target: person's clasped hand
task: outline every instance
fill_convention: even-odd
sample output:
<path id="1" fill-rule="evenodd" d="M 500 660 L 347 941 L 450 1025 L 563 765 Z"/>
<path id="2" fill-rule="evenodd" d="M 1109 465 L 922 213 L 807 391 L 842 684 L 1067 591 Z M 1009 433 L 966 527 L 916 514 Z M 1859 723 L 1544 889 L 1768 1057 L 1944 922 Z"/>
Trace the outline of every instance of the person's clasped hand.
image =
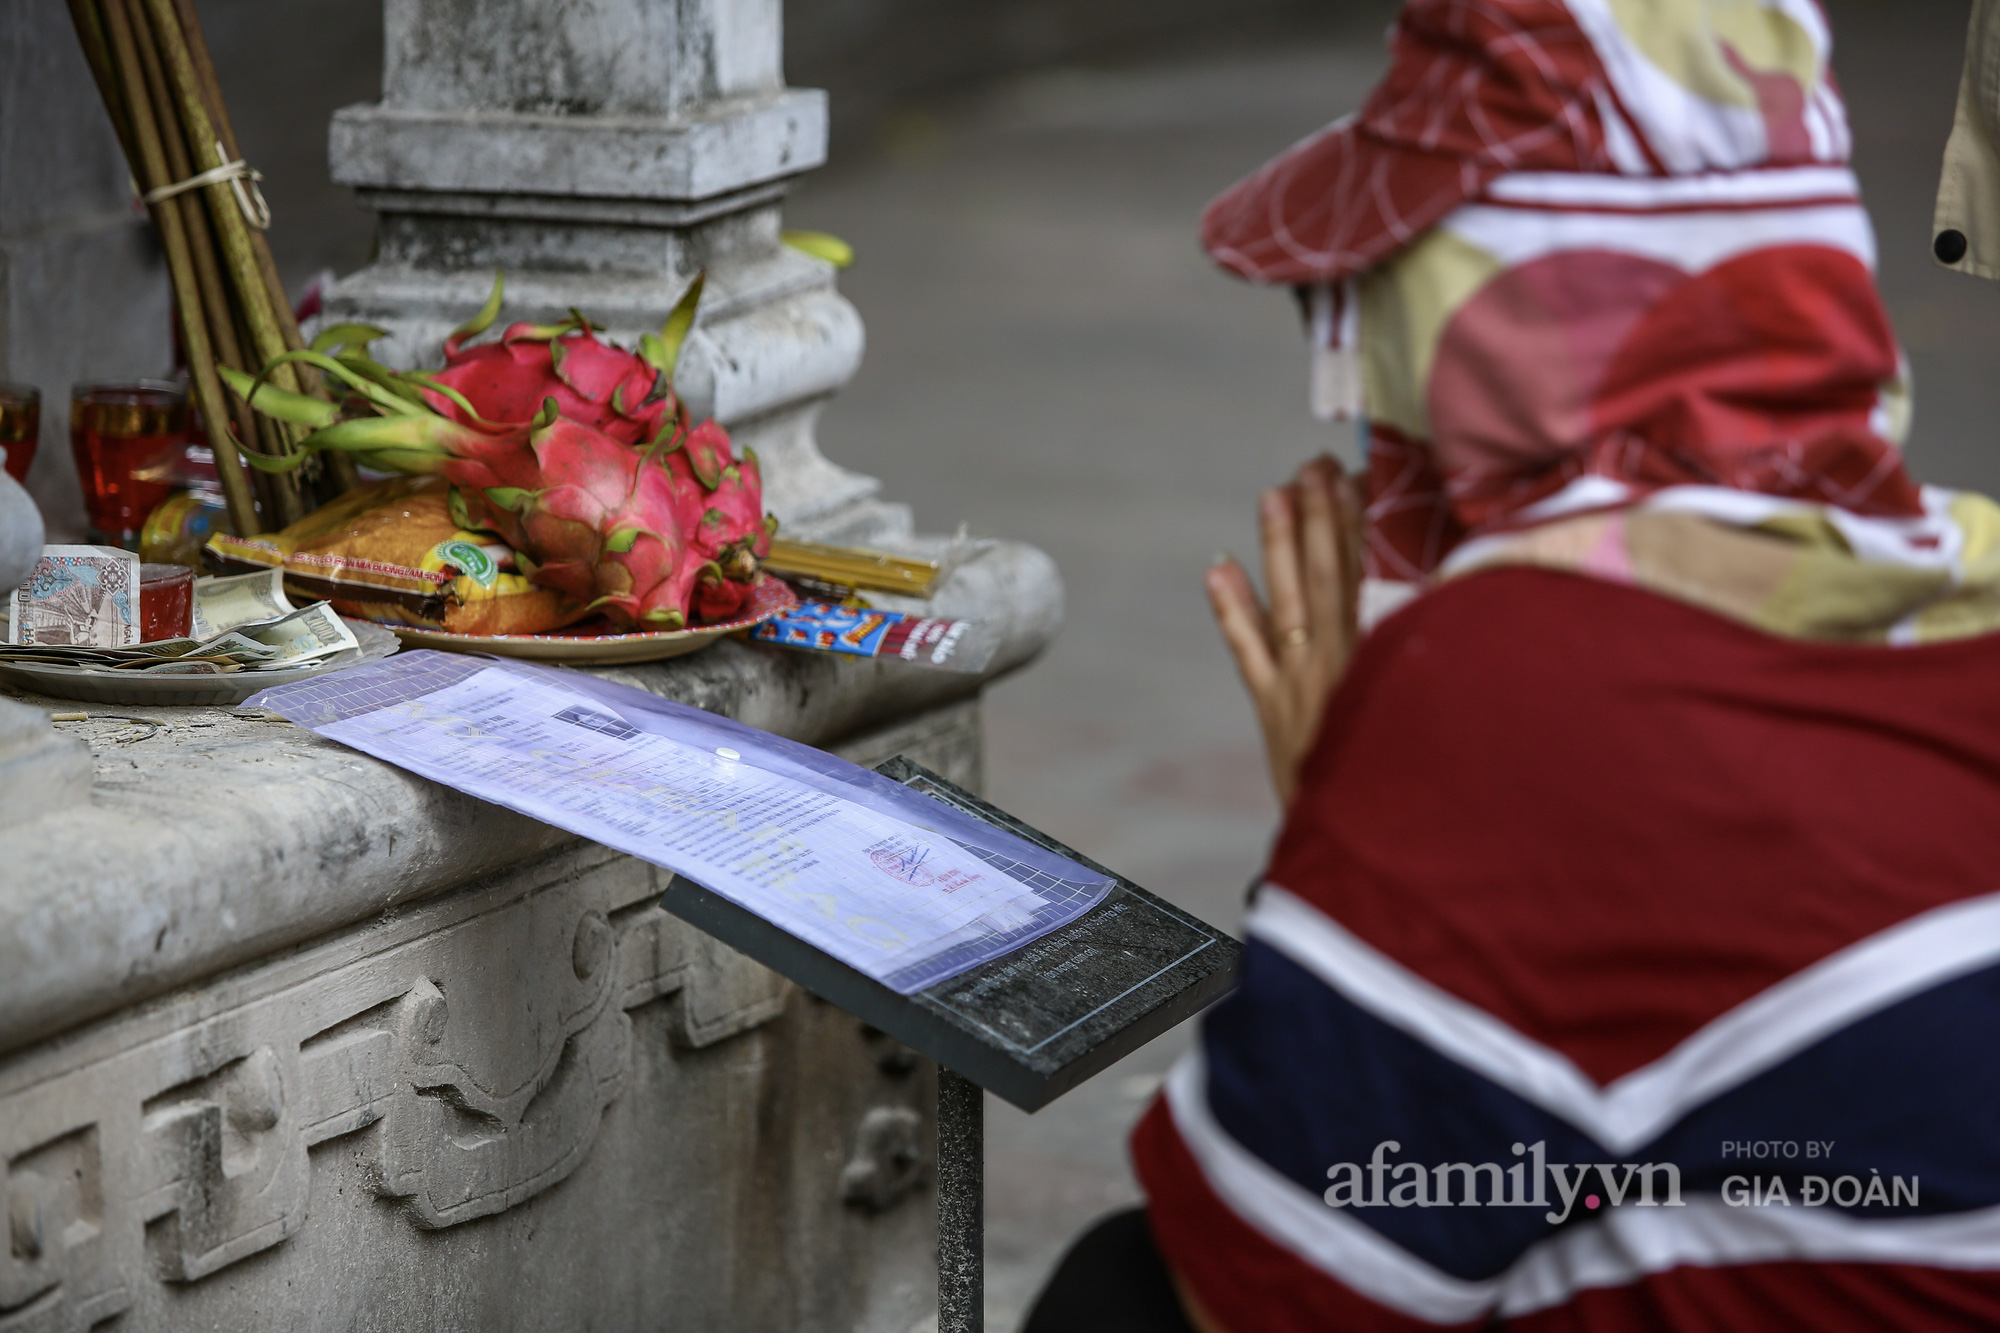
<path id="1" fill-rule="evenodd" d="M 1270 605 L 1264 605 L 1244 568 L 1227 556 L 1207 571 L 1206 584 L 1215 616 L 1258 713 L 1272 779 L 1282 804 L 1290 805 L 1301 765 L 1314 740 L 1327 702 L 1348 664 L 1356 642 L 1361 562 L 1361 514 L 1357 489 L 1334 459 L 1324 455 L 1306 464 L 1289 485 L 1264 492 L 1260 499 L 1262 554 Z"/>

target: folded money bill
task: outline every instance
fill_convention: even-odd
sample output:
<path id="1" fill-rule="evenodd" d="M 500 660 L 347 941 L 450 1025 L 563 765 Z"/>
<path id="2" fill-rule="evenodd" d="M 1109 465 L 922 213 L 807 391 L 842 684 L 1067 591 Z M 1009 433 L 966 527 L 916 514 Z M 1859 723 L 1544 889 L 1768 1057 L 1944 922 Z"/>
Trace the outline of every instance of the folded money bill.
<path id="1" fill-rule="evenodd" d="M 138 585 L 140 563 L 138 554 L 110 547 L 47 545 L 28 579 L 9 594 L 9 645 L 44 647 L 120 648 L 138 643 L 140 636 Z"/>
<path id="2" fill-rule="evenodd" d="M 198 578 L 194 586 L 193 634 L 198 641 L 244 625 L 265 622 L 290 614 L 297 610 L 287 597 L 282 587 L 283 569 L 273 568 L 239 576 Z"/>

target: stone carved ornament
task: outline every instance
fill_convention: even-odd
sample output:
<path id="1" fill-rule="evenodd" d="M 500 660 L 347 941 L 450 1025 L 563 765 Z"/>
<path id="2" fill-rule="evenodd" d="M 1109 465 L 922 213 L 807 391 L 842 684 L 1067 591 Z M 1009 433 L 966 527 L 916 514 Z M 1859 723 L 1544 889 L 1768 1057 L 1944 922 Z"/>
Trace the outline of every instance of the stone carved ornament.
<path id="1" fill-rule="evenodd" d="M 132 1305 L 128 1283 L 150 1266 L 168 1281 L 193 1282 L 290 1237 L 307 1223 L 311 1145 L 370 1128 L 375 1190 L 402 1203 L 415 1226 L 439 1229 L 507 1209 L 563 1180 L 591 1151 L 604 1109 L 621 1093 L 632 1061 L 630 1008 L 672 996 L 677 1042 L 705 1046 L 778 1017 L 788 999 L 786 981 L 655 908 L 659 871 L 596 847 L 566 851 L 484 888 L 473 888 L 25 1054 L 0 1075 L 0 1218 L 10 1242 L 0 1246 L 0 1333 L 79 1333 Z"/>

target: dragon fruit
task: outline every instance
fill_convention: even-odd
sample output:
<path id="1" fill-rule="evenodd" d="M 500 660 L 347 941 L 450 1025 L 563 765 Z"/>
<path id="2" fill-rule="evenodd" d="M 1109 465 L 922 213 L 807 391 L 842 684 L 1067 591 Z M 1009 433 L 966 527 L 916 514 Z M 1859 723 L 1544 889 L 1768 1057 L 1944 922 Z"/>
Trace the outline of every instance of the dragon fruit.
<path id="1" fill-rule="evenodd" d="M 777 523 L 762 513 L 760 464 L 753 451 L 745 450 L 741 458 L 733 458 L 727 434 L 712 421 L 704 421 L 677 442 L 665 461 L 676 478 L 677 512 L 693 552 L 705 562 L 697 575 L 695 609 L 704 620 L 726 619 L 738 611 L 746 599 L 757 568 L 767 553 Z"/>
<path id="2" fill-rule="evenodd" d="M 441 473 L 453 483 L 453 515 L 467 528 L 494 531 L 512 547 L 532 583 L 555 590 L 581 611 L 599 610 L 619 629 L 659 629 L 730 618 L 746 604 L 777 522 L 762 513 L 760 469 L 753 453 L 734 456 L 727 433 L 711 420 L 692 426 L 670 380 L 701 290 L 698 278 L 657 335 L 646 334 L 638 355 L 599 340 L 581 314 L 555 326 L 512 325 L 494 343 L 463 345 L 494 322 L 500 306 L 501 282 L 477 316 L 446 339 L 447 364 L 437 371 L 397 373 L 355 351 L 380 331 L 350 324 L 325 331 L 311 348 L 272 361 L 303 360 L 348 384 L 355 392 L 343 404 L 328 404 L 225 370 L 232 388 L 261 412 L 315 427 L 293 459 L 246 457 L 268 471 L 297 465 L 310 451 L 337 448 L 382 471 Z"/>
<path id="3" fill-rule="evenodd" d="M 497 275 L 490 297 L 475 317 L 454 331 L 445 341 L 446 366 L 422 375 L 424 401 L 442 415 L 468 425 L 525 420 L 537 412 L 546 398 L 556 399 L 562 417 L 587 425 L 629 446 L 651 442 L 682 410 L 672 388 L 671 373 L 705 283 L 699 276 L 669 316 L 659 335 L 645 335 L 638 354 L 597 340 L 594 327 L 579 311 L 557 325 L 512 324 L 497 341 L 465 347 L 466 340 L 487 330 L 498 316 L 505 280 Z"/>

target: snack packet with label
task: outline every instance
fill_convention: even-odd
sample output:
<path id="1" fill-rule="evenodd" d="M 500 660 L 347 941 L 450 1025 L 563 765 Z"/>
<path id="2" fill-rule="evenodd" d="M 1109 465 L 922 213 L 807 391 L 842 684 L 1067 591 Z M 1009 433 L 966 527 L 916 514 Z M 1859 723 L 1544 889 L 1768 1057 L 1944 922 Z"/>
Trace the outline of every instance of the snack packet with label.
<path id="1" fill-rule="evenodd" d="M 784 646 L 870 657 L 893 658 L 924 666 L 963 672 L 983 671 L 998 647 L 998 636 L 990 626 L 975 621 L 918 617 L 902 612 L 805 600 L 794 610 L 762 624 L 752 632 L 753 639 Z"/>
<path id="2" fill-rule="evenodd" d="M 465 530 L 453 515 L 443 477 L 392 478 L 355 488 L 280 532 L 245 538 L 223 533 L 210 537 L 206 548 L 213 562 L 227 570 L 282 569 L 285 587 L 300 597 L 330 600 L 339 613 L 361 619 L 480 635 L 539 633 L 571 623 L 587 612 L 567 605 L 557 593 L 531 584 L 519 568 L 515 553 L 488 534 Z"/>

